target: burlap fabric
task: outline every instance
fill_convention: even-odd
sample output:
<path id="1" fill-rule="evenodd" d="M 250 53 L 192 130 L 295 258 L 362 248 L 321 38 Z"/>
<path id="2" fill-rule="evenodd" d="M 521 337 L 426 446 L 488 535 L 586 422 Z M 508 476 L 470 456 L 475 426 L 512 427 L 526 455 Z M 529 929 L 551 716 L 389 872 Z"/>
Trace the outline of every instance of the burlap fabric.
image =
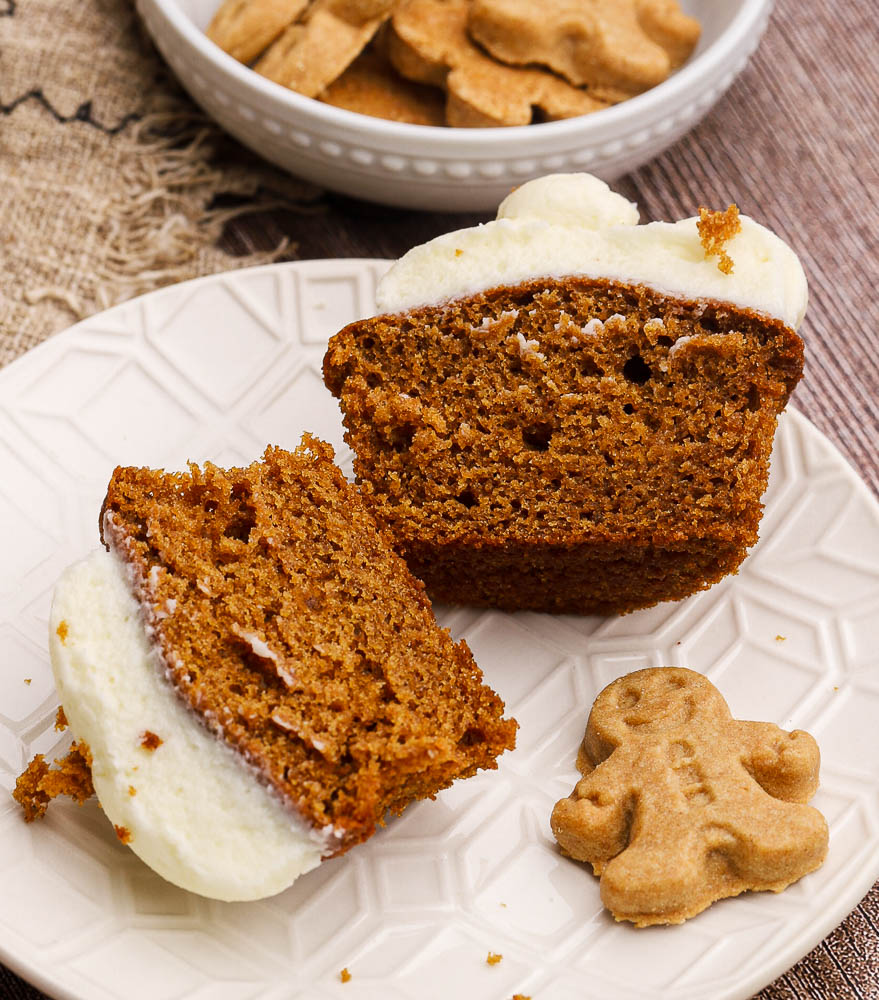
<path id="1" fill-rule="evenodd" d="M 301 257 L 397 256 L 411 245 L 481 218 L 395 211 L 323 194 L 266 166 L 221 135 L 178 91 L 139 34 L 128 0 L 0 0 L 0 365 L 77 318 L 160 284 L 281 255 Z M 720 207 L 731 201 L 785 235 L 801 255 L 809 277 L 811 300 L 804 331 L 808 367 L 794 402 L 838 445 L 874 490 L 879 490 L 879 301 L 876 295 L 879 174 L 879 120 L 876 11 L 874 0 L 779 0 L 770 28 L 753 62 L 702 124 L 665 154 L 619 183 L 619 189 L 642 206 L 642 217 L 672 219 L 693 213 L 700 203 Z M 760 1000 L 879 1000 L 879 892 L 877 885 L 855 911 L 809 955 L 759 994 Z M 0 1000 L 37 1000 L 41 995 L 0 965 Z"/>
<path id="2" fill-rule="evenodd" d="M 97 310 L 160 285 L 244 263 L 261 262 L 284 253 L 288 239 L 249 261 L 235 261 L 214 245 L 225 221 L 239 209 L 215 207 L 218 195 L 241 195 L 265 204 L 308 204 L 318 192 L 254 159 L 228 160 L 228 145 L 222 134 L 170 83 L 160 60 L 142 37 L 133 7 L 127 0 L 0 0 L 0 235 L 4 263 L 0 275 L 0 363 L 8 361 L 49 334 Z"/>

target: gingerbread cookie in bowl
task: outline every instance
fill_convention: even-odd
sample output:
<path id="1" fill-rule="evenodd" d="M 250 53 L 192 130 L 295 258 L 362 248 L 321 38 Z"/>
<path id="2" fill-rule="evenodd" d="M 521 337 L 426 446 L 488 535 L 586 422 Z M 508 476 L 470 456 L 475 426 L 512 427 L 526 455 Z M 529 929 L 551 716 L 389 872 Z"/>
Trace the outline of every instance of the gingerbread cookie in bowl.
<path id="1" fill-rule="evenodd" d="M 590 87 L 595 96 L 616 102 L 658 85 L 691 56 L 700 36 L 699 22 L 683 13 L 675 0 L 544 0 L 538 5 L 529 0 L 472 0 L 468 23 L 469 35 L 495 58 L 509 65 L 540 65 L 549 68 L 574 85 Z"/>
<path id="2" fill-rule="evenodd" d="M 818 788 L 819 752 L 813 737 L 802 731 L 787 732 L 770 723 L 735 720 L 717 689 L 701 674 L 679 667 L 644 669 L 615 680 L 598 695 L 590 714 L 577 765 L 584 775 L 569 797 L 556 803 L 550 825 L 564 853 L 577 860 L 588 861 L 600 879 L 601 900 L 616 918 L 640 926 L 681 923 L 720 899 L 751 890 L 780 891 L 821 865 L 827 853 L 828 829 L 822 814 L 806 804 Z"/>
<path id="3" fill-rule="evenodd" d="M 532 66 L 511 66 L 492 58 L 471 40 L 467 30 L 472 0 L 408 0 L 398 5 L 392 17 L 389 38 L 389 54 L 392 64 L 404 79 L 441 88 L 446 92 L 446 118 L 448 125 L 456 127 L 491 127 L 525 125 L 532 123 L 535 108 L 549 121 L 570 118 L 600 110 L 609 105 L 544 68 Z"/>

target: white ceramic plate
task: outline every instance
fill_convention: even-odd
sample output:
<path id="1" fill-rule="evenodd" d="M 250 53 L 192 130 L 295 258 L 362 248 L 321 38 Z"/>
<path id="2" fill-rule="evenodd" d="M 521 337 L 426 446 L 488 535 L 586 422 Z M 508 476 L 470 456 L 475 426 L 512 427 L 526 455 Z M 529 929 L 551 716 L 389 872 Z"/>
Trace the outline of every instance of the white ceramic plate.
<path id="1" fill-rule="evenodd" d="M 80 323 L 0 372 L 0 796 L 0 959 L 53 996 L 83 1000 L 378 1000 L 508 1000 L 516 992 L 541 1000 L 745 998 L 779 975 L 842 921 L 879 875 L 879 662 L 879 506 L 832 446 L 801 416 L 791 411 L 780 422 L 761 541 L 736 576 L 686 601 L 611 620 L 442 610 L 439 618 L 468 641 L 485 673 L 521 724 L 518 749 L 489 772 L 416 806 L 351 854 L 327 863 L 276 898 L 253 904 L 219 904 L 188 894 L 159 880 L 121 845 L 96 804 L 54 803 L 44 821 L 27 826 L 6 790 L 34 752 L 60 753 L 68 740 L 52 728 L 57 704 L 46 652 L 46 620 L 53 582 L 63 567 L 97 545 L 97 512 L 114 463 L 180 466 L 189 458 L 239 464 L 259 455 L 267 441 L 292 447 L 307 428 L 332 441 L 350 472 L 336 403 L 322 385 L 320 366 L 327 337 L 347 321 L 369 313 L 383 261 L 338 260 L 285 264 L 217 276 L 162 290 Z M 822 788 L 814 801 L 831 823 L 831 847 L 825 866 L 782 894 L 749 894 L 719 903 L 681 927 L 633 930 L 602 913 L 596 880 L 585 867 L 559 856 L 547 825 L 551 807 L 576 781 L 574 761 L 589 705 L 601 687 L 632 668 L 684 664 L 705 672 L 720 686 L 736 716 L 807 728 L 818 738 L 823 753 Z M 487 965 L 488 952 L 503 954 L 500 964 Z"/>

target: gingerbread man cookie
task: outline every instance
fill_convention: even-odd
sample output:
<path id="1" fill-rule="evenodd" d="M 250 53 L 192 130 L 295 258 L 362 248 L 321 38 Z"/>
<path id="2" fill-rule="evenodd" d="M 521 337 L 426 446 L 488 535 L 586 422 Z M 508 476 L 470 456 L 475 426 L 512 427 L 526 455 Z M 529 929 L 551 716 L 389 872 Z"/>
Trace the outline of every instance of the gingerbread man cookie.
<path id="1" fill-rule="evenodd" d="M 394 12 L 389 42 L 390 60 L 400 74 L 413 81 L 443 87 L 447 93 L 446 116 L 448 125 L 462 127 L 512 126 L 532 123 L 533 108 L 539 108 L 549 120 L 572 117 L 604 108 L 606 104 L 545 69 L 506 66 L 484 54 L 470 39 L 466 30 L 471 0 L 402 0 Z"/>
<path id="2" fill-rule="evenodd" d="M 591 711 L 577 767 L 585 774 L 569 797 L 556 803 L 550 824 L 563 851 L 574 859 L 590 862 L 600 881 L 601 899 L 615 917 L 642 926 L 683 922 L 719 899 L 750 890 L 780 890 L 821 865 L 827 852 L 828 830 L 822 814 L 805 804 L 818 787 L 819 752 L 813 737 L 802 731 L 787 732 L 772 724 L 734 720 L 721 694 L 703 675 L 683 668 L 648 668 L 617 679 L 599 694 Z"/>
<path id="3" fill-rule="evenodd" d="M 473 0 L 469 21 L 469 35 L 496 58 L 514 65 L 541 64 L 550 68 L 574 84 L 606 89 L 618 99 L 636 94 L 661 82 L 690 55 L 700 36 L 700 24 L 682 12 L 675 0 L 543 0 L 538 4 L 528 0 Z"/>

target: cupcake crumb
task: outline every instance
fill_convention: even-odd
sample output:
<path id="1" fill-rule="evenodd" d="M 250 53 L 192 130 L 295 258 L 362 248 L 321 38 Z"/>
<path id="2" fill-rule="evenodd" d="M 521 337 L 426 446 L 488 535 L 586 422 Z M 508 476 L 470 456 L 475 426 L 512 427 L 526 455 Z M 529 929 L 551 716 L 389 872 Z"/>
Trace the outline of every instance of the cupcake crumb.
<path id="1" fill-rule="evenodd" d="M 712 211 L 700 205 L 697 228 L 706 257 L 718 256 L 717 267 L 723 274 L 733 274 L 734 262 L 725 249 L 725 244 L 741 230 L 741 223 L 737 206 L 731 203 L 725 211 Z"/>
<path id="2" fill-rule="evenodd" d="M 157 749 L 164 741 L 156 734 L 149 730 L 145 730 L 141 736 L 141 747 L 146 750 L 153 751 Z"/>

